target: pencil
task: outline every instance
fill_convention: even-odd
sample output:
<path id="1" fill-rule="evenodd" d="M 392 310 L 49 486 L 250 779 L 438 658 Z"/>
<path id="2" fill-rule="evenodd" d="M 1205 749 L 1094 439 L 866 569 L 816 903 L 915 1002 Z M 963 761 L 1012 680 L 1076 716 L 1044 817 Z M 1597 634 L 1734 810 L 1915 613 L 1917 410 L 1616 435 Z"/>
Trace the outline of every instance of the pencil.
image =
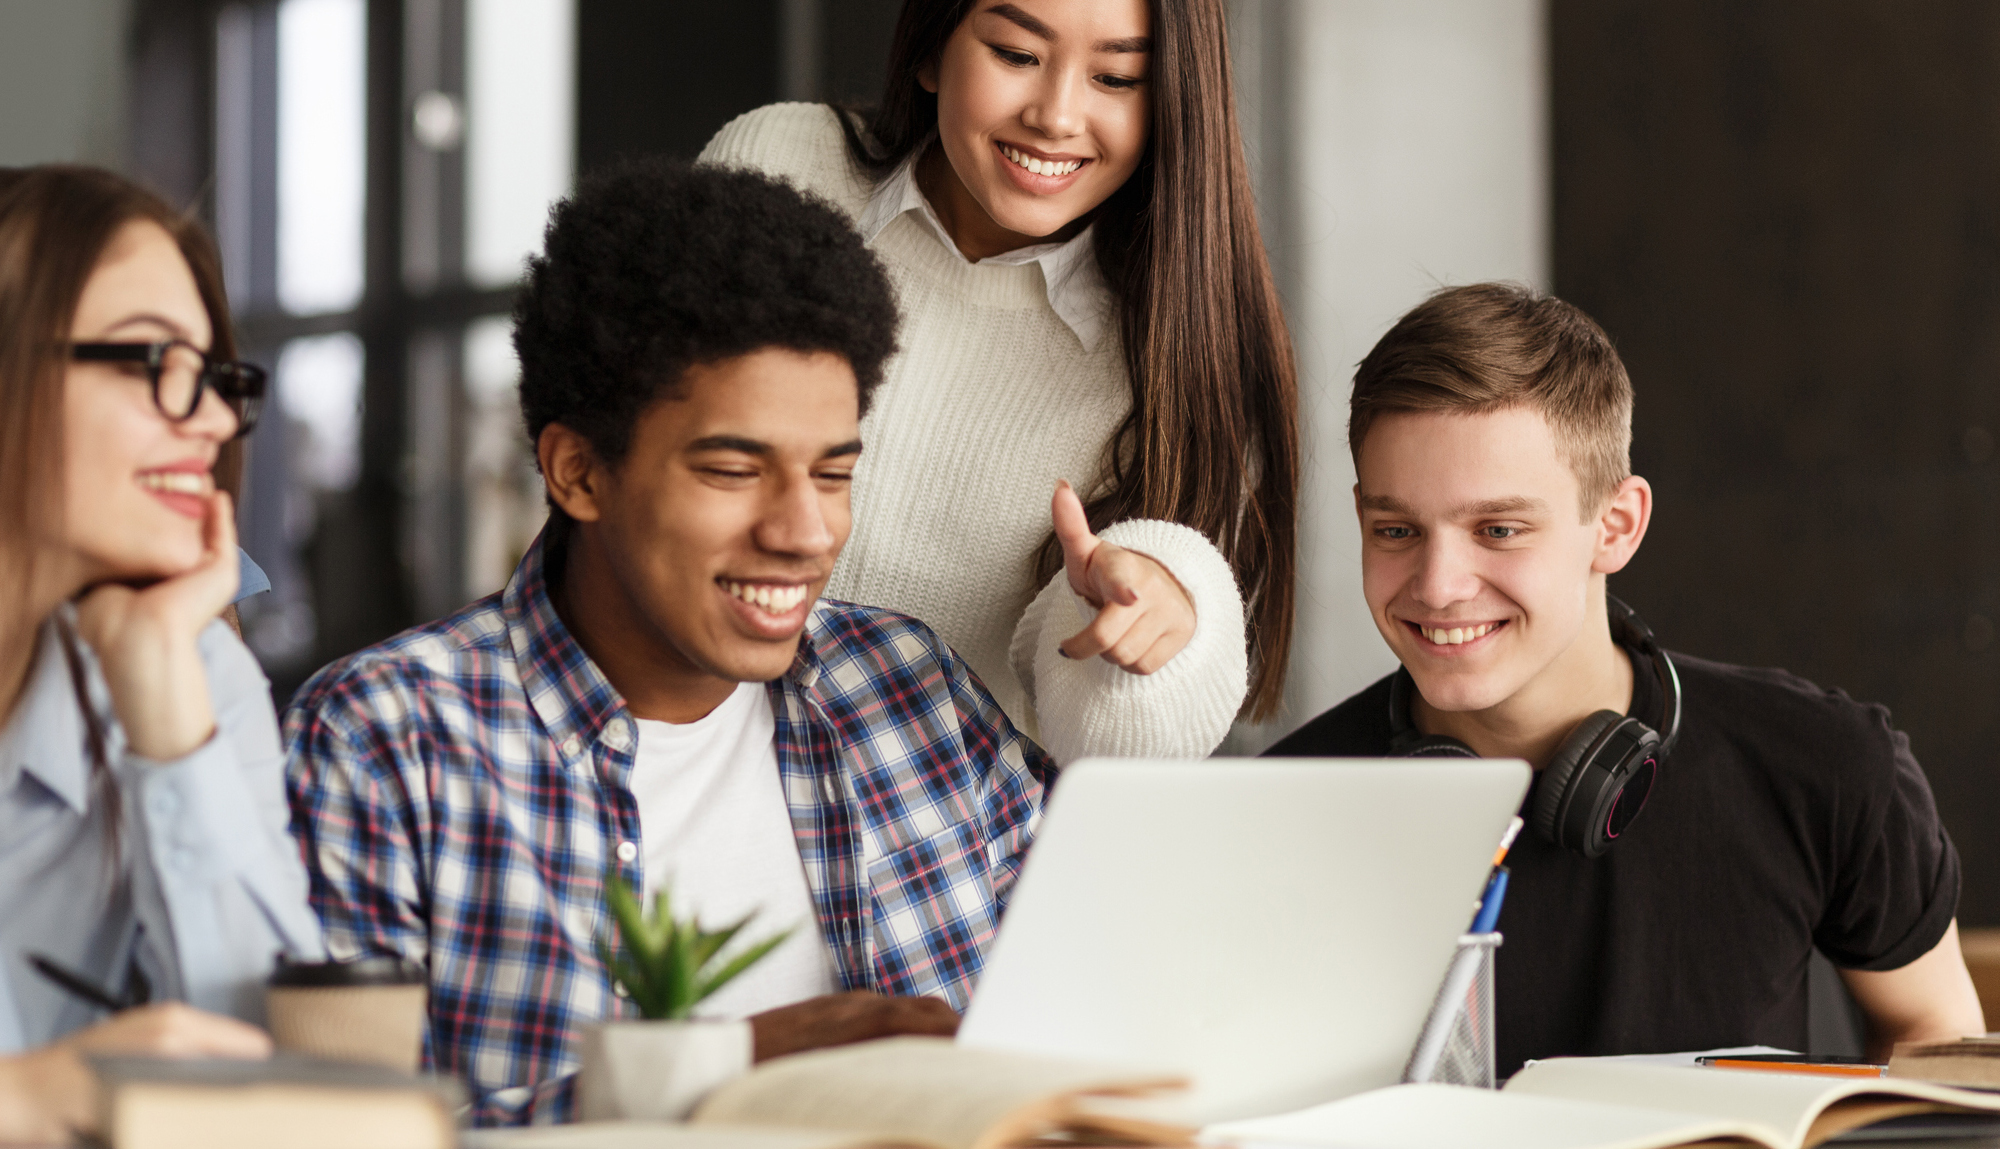
<path id="1" fill-rule="evenodd" d="M 1814 1074 L 1835 1076 L 1875 1078 L 1885 1076 L 1886 1066 L 1873 1064 L 1846 1064 L 1842 1063 L 1755 1061 L 1721 1058 L 1715 1058 L 1705 1063 L 1712 1068 Z"/>

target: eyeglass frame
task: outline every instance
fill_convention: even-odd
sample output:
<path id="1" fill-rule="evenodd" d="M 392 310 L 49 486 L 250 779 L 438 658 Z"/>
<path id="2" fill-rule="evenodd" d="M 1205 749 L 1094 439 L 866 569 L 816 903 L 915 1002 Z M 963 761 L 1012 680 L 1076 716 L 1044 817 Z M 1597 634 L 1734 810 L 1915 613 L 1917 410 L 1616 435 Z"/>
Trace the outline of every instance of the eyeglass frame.
<path id="1" fill-rule="evenodd" d="M 145 366 L 156 410 L 171 423 L 183 423 L 198 413 L 203 397 L 212 390 L 231 410 L 239 422 L 231 440 L 246 436 L 256 427 L 267 392 L 268 374 L 262 367 L 245 361 L 215 359 L 184 339 L 137 342 L 79 342 L 69 344 L 70 358 L 75 362 L 134 363 Z M 186 411 L 178 414 L 167 409 L 160 390 L 168 353 L 175 347 L 185 348 L 199 357 L 203 365 L 197 376 L 193 397 Z"/>

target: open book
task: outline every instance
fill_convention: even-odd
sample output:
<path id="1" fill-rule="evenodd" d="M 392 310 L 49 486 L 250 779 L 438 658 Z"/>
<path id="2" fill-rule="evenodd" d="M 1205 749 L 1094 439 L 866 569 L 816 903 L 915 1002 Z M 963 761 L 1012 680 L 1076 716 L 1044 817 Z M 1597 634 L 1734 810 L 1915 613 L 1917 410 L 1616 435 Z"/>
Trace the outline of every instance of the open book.
<path id="1" fill-rule="evenodd" d="M 1102 1066 L 958 1046 L 946 1038 L 900 1037 L 776 1058 L 714 1091 L 697 1109 L 688 1125 L 632 1122 L 484 1132 L 463 1139 L 471 1149 L 789 1149 L 848 1149 L 863 1146 L 907 1146 L 928 1149 L 1002 1149 L 1059 1139 L 1064 1146 L 1099 1144 L 1173 1146 L 1191 1145 L 1195 1129 L 1148 1118 L 1146 1098 L 1183 1089 L 1186 1082 L 1171 1076 L 1123 1073 Z"/>
<path id="2" fill-rule="evenodd" d="M 1804 1074 L 1668 1066 L 1579 1058 L 1536 1062 L 1515 1075 L 1501 1092 L 1442 1085 L 1398 1085 L 1289 1114 L 1222 1124 L 1204 1131 L 1203 1141 L 1246 1147 L 1339 1145 L 1343 1149 L 1438 1149 L 1476 1144 L 1490 1149 L 1660 1149 L 1714 1142 L 1756 1145 L 1774 1149 L 1808 1149 L 1847 1131 L 1914 1114 L 2000 1114 L 2000 1096 L 1893 1078 L 1841 1079 Z"/>

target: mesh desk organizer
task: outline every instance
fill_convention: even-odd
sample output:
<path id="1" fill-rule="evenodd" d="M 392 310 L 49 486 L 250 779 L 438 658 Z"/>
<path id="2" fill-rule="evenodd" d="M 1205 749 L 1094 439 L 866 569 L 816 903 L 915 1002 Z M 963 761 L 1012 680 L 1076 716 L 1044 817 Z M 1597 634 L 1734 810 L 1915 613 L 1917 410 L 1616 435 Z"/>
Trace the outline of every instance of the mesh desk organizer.
<path id="1" fill-rule="evenodd" d="M 1497 1057 L 1495 1041 L 1493 972 L 1494 954 L 1503 939 L 1498 932 L 1463 934 L 1403 1074 L 1404 1083 L 1443 1083 L 1495 1089 Z"/>

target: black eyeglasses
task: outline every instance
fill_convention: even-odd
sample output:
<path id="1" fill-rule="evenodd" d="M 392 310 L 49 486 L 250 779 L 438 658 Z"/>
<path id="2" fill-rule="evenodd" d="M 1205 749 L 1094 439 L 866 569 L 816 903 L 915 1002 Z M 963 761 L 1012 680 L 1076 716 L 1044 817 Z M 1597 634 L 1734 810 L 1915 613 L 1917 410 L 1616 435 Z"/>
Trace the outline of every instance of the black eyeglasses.
<path id="1" fill-rule="evenodd" d="M 163 416 L 174 422 L 182 422 L 194 416 L 206 391 L 212 391 L 229 405 L 239 421 L 234 438 L 248 434 L 255 427 L 267 389 L 267 372 L 251 363 L 213 359 L 186 341 L 71 343 L 71 359 L 80 361 L 142 364 L 150 381 L 154 403 Z"/>

